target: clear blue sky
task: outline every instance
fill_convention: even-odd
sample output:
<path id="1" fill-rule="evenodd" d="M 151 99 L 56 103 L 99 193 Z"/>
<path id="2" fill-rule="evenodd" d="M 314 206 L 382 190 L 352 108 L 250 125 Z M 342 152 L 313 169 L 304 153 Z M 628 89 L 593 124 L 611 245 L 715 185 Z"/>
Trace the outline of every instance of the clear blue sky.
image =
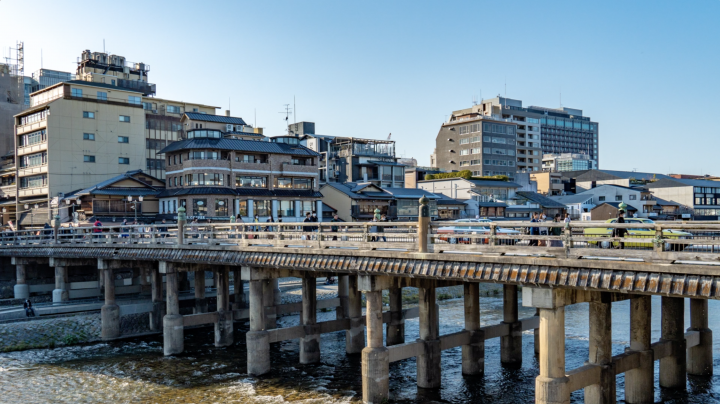
<path id="1" fill-rule="evenodd" d="M 561 90 L 563 106 L 581 109 L 600 125 L 601 168 L 611 169 L 720 175 L 718 118 L 720 13 L 719 1 L 573 1 L 456 2 L 388 1 L 375 2 L 287 1 L 131 1 L 118 3 L 51 0 L 0 0 L 0 43 L 4 57 L 17 39 L 26 42 L 26 73 L 40 67 L 40 48 L 47 68 L 73 71 L 82 49 L 102 50 L 104 37 L 107 51 L 150 64 L 150 81 L 157 84 L 158 97 L 204 103 L 227 109 L 230 96 L 232 113 L 253 124 L 256 109 L 258 123 L 271 136 L 285 133 L 283 105 L 297 100 L 297 120 L 315 121 L 318 134 L 385 139 L 390 132 L 400 155 L 417 158 L 420 164 L 428 164 L 439 127 L 450 111 L 470 106 L 473 96 L 488 98 L 504 93 L 529 105 L 559 107 Z"/>

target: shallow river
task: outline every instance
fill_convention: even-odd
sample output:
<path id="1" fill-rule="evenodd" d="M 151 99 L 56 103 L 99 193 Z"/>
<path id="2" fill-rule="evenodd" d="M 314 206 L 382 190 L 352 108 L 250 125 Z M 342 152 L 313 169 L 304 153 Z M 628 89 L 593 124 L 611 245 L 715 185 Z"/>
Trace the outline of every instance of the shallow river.
<path id="1" fill-rule="evenodd" d="M 298 364 L 298 341 L 272 344 L 272 373 L 259 379 L 247 377 L 244 339 L 229 348 L 214 348 L 212 328 L 185 331 L 185 353 L 178 357 L 164 358 L 162 354 L 162 336 L 155 336 L 118 342 L 0 354 L 0 403 L 285 403 L 360 403 L 361 396 L 359 356 L 347 357 L 344 352 L 344 332 L 322 335 L 322 364 L 302 366 Z M 436 391 L 424 391 L 416 387 L 414 358 L 390 365 L 392 402 L 405 403 L 533 403 L 534 380 L 539 371 L 533 352 L 533 336 L 528 331 L 523 338 L 523 365 L 518 369 L 505 369 L 500 364 L 499 339 L 487 341 L 485 376 L 464 378 L 461 374 L 461 358 L 460 347 L 442 353 L 442 388 Z M 708 379 L 691 377 L 688 383 L 688 392 L 679 394 L 659 390 L 656 376 L 656 402 L 673 403 L 720 403 L 720 338 L 716 335 L 714 347 L 716 376 Z M 588 354 L 587 343 L 588 327 L 586 303 L 566 309 L 567 370 L 580 366 Z M 628 302 L 613 303 L 613 334 L 614 354 L 621 353 L 627 344 L 629 312 Z M 441 334 L 455 332 L 463 328 L 462 299 L 440 302 Z M 483 297 L 481 303 L 483 325 L 497 324 L 502 319 L 502 299 Z M 659 338 L 660 298 L 653 298 L 653 340 Z M 720 302 L 710 301 L 710 326 L 720 324 Z M 406 342 L 418 337 L 418 319 L 406 322 Z M 298 316 L 288 316 L 278 320 L 281 326 L 297 325 Z M 618 376 L 618 402 L 622 402 L 624 377 Z M 334 313 L 318 313 L 318 321 L 334 320 Z M 534 309 L 520 308 L 520 318 L 533 315 Z M 582 403 L 582 391 L 573 394 L 573 402 Z M 247 324 L 238 326 L 237 332 L 246 332 Z"/>

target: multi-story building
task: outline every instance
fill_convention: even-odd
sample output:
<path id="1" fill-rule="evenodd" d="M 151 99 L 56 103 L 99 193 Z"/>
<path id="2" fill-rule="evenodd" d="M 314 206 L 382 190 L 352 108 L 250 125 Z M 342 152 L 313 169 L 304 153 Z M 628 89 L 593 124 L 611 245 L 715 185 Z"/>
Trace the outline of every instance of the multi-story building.
<path id="1" fill-rule="evenodd" d="M 31 74 L 34 81 L 31 93 L 35 92 L 56 84 L 73 80 L 75 79 L 75 74 L 72 73 L 42 68 Z"/>
<path id="2" fill-rule="evenodd" d="M 482 114 L 478 111 L 463 110 L 454 112 L 446 123 L 442 125 L 436 138 L 436 145 L 432 160 L 434 167 L 450 172 L 455 171 L 468 170 L 472 171 L 474 176 L 484 176 L 503 175 L 514 178 L 517 167 L 517 142 L 518 124 L 512 121 Z"/>
<path id="3" fill-rule="evenodd" d="M 498 96 L 492 99 L 484 100 L 479 104 L 462 111 L 477 112 L 487 116 L 495 116 L 517 122 L 518 126 L 518 170 L 539 171 L 543 154 L 560 153 L 586 153 L 599 166 L 599 130 L 598 123 L 591 121 L 590 117 L 583 116 L 583 110 L 564 107 L 557 109 L 534 106 L 522 107 L 522 101 Z"/>
<path id="4" fill-rule="evenodd" d="M 364 139 L 349 137 L 331 136 L 315 134 L 315 124 L 311 122 L 300 122 L 288 125 L 288 141 L 297 138 L 297 142 L 321 154 L 319 167 L 321 184 L 329 182 L 369 182 L 383 188 L 404 188 L 404 170 L 405 164 L 399 163 L 395 153 L 395 142 L 391 140 Z"/>
<path id="5" fill-rule="evenodd" d="M 560 173 L 553 172 L 545 170 L 547 171 L 534 172 L 529 173 L 530 179 L 537 183 L 537 192 L 544 195 L 562 195 L 564 190 L 564 185 L 562 181 L 562 177 Z"/>
<path id="6" fill-rule="evenodd" d="M 542 160 L 542 169 L 554 172 L 580 171 L 597 169 L 596 162 L 589 155 L 580 153 L 564 153 L 560 154 L 544 154 Z"/>
<path id="7" fill-rule="evenodd" d="M 182 121 L 187 139 L 171 143 L 158 153 L 165 155 L 166 173 L 166 189 L 160 196 L 160 214 L 174 215 L 181 206 L 185 207 L 189 219 L 212 220 L 228 220 L 230 216 L 239 216 L 246 222 L 250 222 L 258 215 L 263 223 L 270 215 L 275 220 L 281 219 L 285 222 L 301 221 L 306 212 L 316 212 L 322 217 L 322 195 L 319 191 L 318 170 L 318 160 L 319 154 L 301 145 L 272 141 L 261 141 L 262 134 L 238 131 L 237 125 L 245 125 L 241 118 L 225 117 L 217 117 L 219 122 L 209 122 L 205 120 L 210 115 L 186 114 Z M 234 123 L 224 123 L 231 118 Z M 222 125 L 222 130 L 216 127 Z"/>

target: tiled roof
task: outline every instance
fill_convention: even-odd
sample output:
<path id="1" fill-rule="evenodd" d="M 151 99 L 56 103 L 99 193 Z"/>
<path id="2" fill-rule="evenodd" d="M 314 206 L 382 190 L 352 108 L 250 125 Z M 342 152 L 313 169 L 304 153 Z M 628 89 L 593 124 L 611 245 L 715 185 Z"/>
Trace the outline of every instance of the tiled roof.
<path id="1" fill-rule="evenodd" d="M 225 124 L 246 125 L 245 121 L 241 118 L 237 117 L 230 117 L 219 115 L 206 114 L 195 112 L 185 112 L 185 116 L 192 120 L 209 122 Z"/>
<path id="2" fill-rule="evenodd" d="M 277 189 L 272 190 L 260 188 L 241 188 L 235 189 L 220 187 L 192 187 L 188 188 L 168 189 L 157 196 L 165 199 L 165 197 L 189 195 L 227 195 L 253 197 L 294 197 L 317 198 L 322 198 L 322 194 L 313 190 Z"/>
<path id="3" fill-rule="evenodd" d="M 173 142 L 160 151 L 159 153 L 168 153 L 182 150 L 201 149 L 214 149 L 276 154 L 281 154 L 301 156 L 320 156 L 318 153 L 300 145 L 292 145 L 281 143 L 235 139 L 194 138 Z"/>
<path id="4" fill-rule="evenodd" d="M 612 206 L 617 209 L 619 209 L 619 205 L 623 202 L 604 202 L 592 209 L 595 209 L 605 204 Z M 625 209 L 628 211 L 637 211 L 639 210 L 634 207 L 626 204 L 627 205 Z"/>
<path id="5" fill-rule="evenodd" d="M 94 195 L 102 195 L 139 196 L 156 195 L 162 191 L 157 189 L 134 187 L 120 188 L 110 187 L 112 188 L 100 189 L 96 190 L 91 193 Z"/>
<path id="6" fill-rule="evenodd" d="M 583 203 L 590 199 L 594 198 L 595 196 L 591 191 L 587 191 L 579 194 L 558 196 L 550 196 L 549 198 L 563 204 L 570 204 Z"/>
<path id="7" fill-rule="evenodd" d="M 447 198 L 444 198 L 437 200 L 437 205 L 464 205 L 466 204 L 462 201 L 455 199 Z"/>
<path id="8" fill-rule="evenodd" d="M 125 193 L 124 195 L 148 195 L 159 192 L 163 188 L 154 187 L 132 176 L 139 174 L 150 176 L 146 174 L 141 170 L 133 170 L 101 182 L 91 187 L 72 193 L 79 196 L 82 195 L 96 194 L 111 195 L 122 195 L 121 193 L 114 193 L 113 189 L 117 189 L 126 190 L 130 189 L 134 190 L 134 193 Z M 148 188 L 106 188 L 115 183 L 125 179 L 129 179 L 143 185 Z M 140 193 L 142 192 L 148 192 L 146 193 Z"/>
<path id="9" fill-rule="evenodd" d="M 566 205 L 557 201 L 535 192 L 519 191 L 516 194 L 529 200 L 536 203 L 545 208 L 566 208 Z"/>

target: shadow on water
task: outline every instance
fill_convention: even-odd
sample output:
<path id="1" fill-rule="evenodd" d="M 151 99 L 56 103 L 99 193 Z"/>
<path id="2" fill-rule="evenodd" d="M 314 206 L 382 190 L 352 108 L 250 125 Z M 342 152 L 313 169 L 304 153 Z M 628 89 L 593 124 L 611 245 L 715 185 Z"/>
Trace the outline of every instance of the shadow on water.
<path id="1" fill-rule="evenodd" d="M 344 332 L 323 335 L 321 339 L 322 361 L 316 365 L 298 364 L 299 346 L 297 340 L 273 344 L 271 351 L 272 371 L 264 377 L 254 378 L 247 375 L 244 336 L 248 324 L 236 324 L 236 344 L 225 349 L 213 346 L 213 329 L 209 327 L 185 331 L 185 353 L 166 359 L 162 353 L 162 336 L 152 336 L 107 343 L 0 354 L 0 402 L 7 403 L 278 403 L 286 402 L 310 403 L 359 403 L 361 398 L 360 355 L 346 355 Z M 538 363 L 533 351 L 532 331 L 523 335 L 523 365 L 514 369 L 500 366 L 500 339 L 488 340 L 486 346 L 485 374 L 481 376 L 463 376 L 461 372 L 461 349 L 457 348 L 442 352 L 442 388 L 435 390 L 420 389 L 416 384 L 416 364 L 414 358 L 390 364 L 390 389 L 392 402 L 407 404 L 434 403 L 474 403 L 488 402 L 500 404 L 530 403 L 534 401 L 534 382 L 538 372 Z M 580 367 L 587 358 L 587 305 L 570 306 L 566 311 L 566 368 Z M 720 375 L 711 378 L 689 377 L 687 393 L 660 389 L 656 380 L 656 402 L 681 404 L 720 403 Z M 613 354 L 620 354 L 626 345 L 628 336 L 629 307 L 627 301 L 613 304 Z M 456 332 L 464 327 L 462 299 L 440 302 L 441 334 Z M 482 298 L 481 315 L 483 325 L 496 324 L 502 320 L 502 300 L 498 298 Z M 418 339 L 418 319 L 406 321 L 406 342 Z M 653 299 L 653 340 L 659 339 L 659 299 Z M 720 324 L 720 303 L 710 301 L 710 324 Z M 278 320 L 280 327 L 297 325 L 299 316 L 288 316 Z M 716 336 L 714 347 L 716 373 L 720 373 L 720 343 Z M 624 376 L 617 377 L 618 402 L 623 403 Z M 318 321 L 333 320 L 334 313 L 318 312 Z M 582 390 L 572 394 L 572 403 L 583 403 Z M 520 318 L 532 316 L 535 309 L 520 308 Z"/>

